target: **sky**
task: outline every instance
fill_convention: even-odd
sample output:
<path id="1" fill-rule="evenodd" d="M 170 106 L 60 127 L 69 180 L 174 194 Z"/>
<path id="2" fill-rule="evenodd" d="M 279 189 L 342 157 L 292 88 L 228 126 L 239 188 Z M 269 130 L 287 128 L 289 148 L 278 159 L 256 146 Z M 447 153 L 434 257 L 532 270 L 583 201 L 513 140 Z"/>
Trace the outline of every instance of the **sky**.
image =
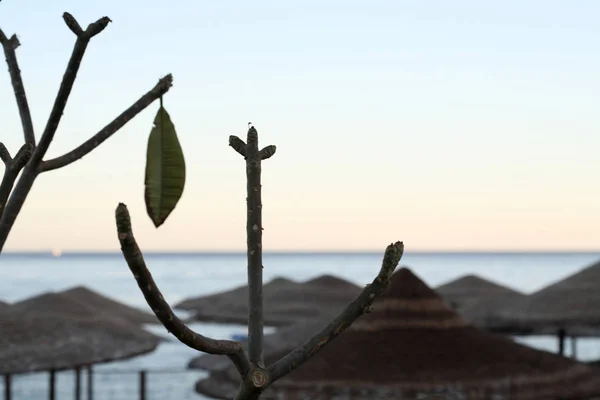
<path id="1" fill-rule="evenodd" d="M 187 164 L 187 183 L 179 204 L 164 225 L 156 230 L 145 212 L 143 182 L 147 140 L 159 102 L 153 104 L 90 155 L 68 167 L 39 176 L 5 245 L 5 251 L 42 250 L 119 251 L 113 212 L 120 201 L 128 204 L 138 244 L 146 251 L 237 251 L 245 249 L 245 168 L 243 159 L 228 146 L 228 135 L 245 137 L 249 121 L 258 129 L 261 146 L 276 144 L 277 154 L 263 163 L 264 250 L 383 250 L 391 241 L 403 241 L 407 251 L 455 251 L 596 250 L 600 248 L 600 112 L 600 48 L 599 1 L 377 1 L 206 1 L 106 0 L 101 2 L 5 0 L 0 3 L 0 26 L 7 35 L 18 34 L 21 44 L 17 52 L 38 138 L 44 127 L 75 39 L 60 17 L 67 10 L 84 26 L 106 15 L 114 22 L 90 42 L 70 99 L 47 158 L 62 155 L 90 137 L 155 85 L 160 77 L 172 72 L 175 84 L 163 100 L 177 128 Z M 8 73 L 0 67 L 0 139 L 14 153 L 22 143 L 23 137 Z"/>

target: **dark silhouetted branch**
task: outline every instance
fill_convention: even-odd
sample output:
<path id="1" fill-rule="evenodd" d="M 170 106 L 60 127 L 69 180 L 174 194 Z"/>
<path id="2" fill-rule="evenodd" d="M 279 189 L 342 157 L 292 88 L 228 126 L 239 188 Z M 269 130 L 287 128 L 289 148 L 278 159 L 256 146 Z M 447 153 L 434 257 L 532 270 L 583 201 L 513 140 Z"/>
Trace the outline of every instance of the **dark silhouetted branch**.
<path id="1" fill-rule="evenodd" d="M 6 168 L 8 168 L 9 164 L 12 160 L 10 153 L 6 147 L 1 141 L 0 144 L 0 158 L 3 162 L 4 163 Z"/>
<path id="2" fill-rule="evenodd" d="M 229 145 L 236 151 L 245 158 L 246 158 L 246 146 L 245 142 L 238 137 L 232 134 L 229 138 Z"/>
<path id="3" fill-rule="evenodd" d="M 261 160 L 264 160 L 269 158 L 273 156 L 276 152 L 276 146 L 274 145 L 270 145 L 260 150 L 259 155 Z"/>
<path id="4" fill-rule="evenodd" d="M 215 340 L 201 335 L 188 328 L 173 312 L 161 293 L 145 263 L 142 253 L 137 244 L 133 234 L 129 213 L 125 204 L 120 203 L 116 210 L 116 221 L 118 237 L 123 255 L 147 302 L 158 318 L 168 331 L 189 347 L 206 353 L 227 355 L 232 361 L 242 376 L 246 376 L 250 370 L 250 365 L 242 347 L 241 343 L 227 340 Z"/>
<path id="5" fill-rule="evenodd" d="M 106 16 L 89 25 L 84 32 L 71 14 L 64 12 L 63 17 L 68 27 L 77 37 L 76 42 L 51 111 L 45 128 L 39 143 L 32 156 L 32 163 L 37 167 L 45 154 L 56 132 L 65 108 L 89 41 L 96 35 L 106 28 L 106 27 L 111 20 Z"/>
<path id="6" fill-rule="evenodd" d="M 10 197 L 4 204 L 4 211 L 0 216 L 0 253 L 34 182 L 40 172 L 51 170 L 67 165 L 89 153 L 155 100 L 167 92 L 172 84 L 172 78 L 170 74 L 159 81 L 155 87 L 93 137 L 74 150 L 62 156 L 44 163 L 42 160 L 53 139 L 65 108 L 84 54 L 88 44 L 92 37 L 104 30 L 111 21 L 108 17 L 104 17 L 89 25 L 84 31 L 72 15 L 64 12 L 63 19 L 68 27 L 77 37 L 74 47 L 44 131 L 37 146 L 30 155 L 19 180 L 13 188 L 15 176 L 4 177 L 2 190 L 7 190 Z M 5 49 L 18 46 L 18 42 L 15 36 L 9 40 L 0 32 L 0 38 Z"/>
<path id="7" fill-rule="evenodd" d="M 84 31 L 74 17 L 70 14 L 65 12 L 63 15 L 63 18 L 68 28 L 78 37 L 82 36 L 84 35 Z"/>
<path id="8" fill-rule="evenodd" d="M 2 217 L 8 198 L 13 187 L 15 181 L 19 173 L 15 173 L 7 168 L 6 168 L 4 172 L 2 180 L 0 183 L 0 218 Z"/>
<path id="9" fill-rule="evenodd" d="M 44 172 L 64 167 L 82 158 L 93 150 L 119 130 L 128 122 L 152 103 L 161 97 L 171 88 L 173 79 L 170 74 L 160 80 L 156 86 L 144 95 L 136 102 L 91 138 L 73 150 L 59 157 L 42 162 L 39 167 L 38 172 Z"/>
<path id="10" fill-rule="evenodd" d="M 3 47 L 14 93 L 16 100 L 22 124 L 25 142 L 35 145 L 35 139 L 31 115 L 22 79 L 15 52 L 17 48 L 20 44 L 15 34 L 9 40 L 0 28 L 0 43 Z"/>
<path id="11" fill-rule="evenodd" d="M 396 242 L 387 247 L 383 260 L 381 269 L 379 273 L 372 283 L 366 286 L 358 297 L 351 303 L 331 322 L 319 332 L 301 346 L 294 350 L 272 365 L 269 369 L 269 377 L 271 383 L 286 375 L 301 365 L 306 361 L 315 355 L 324 347 L 350 326 L 354 321 L 368 310 L 376 297 L 380 295 L 388 286 L 390 278 L 398 264 L 402 256 L 404 247 L 402 242 Z"/>
<path id="12" fill-rule="evenodd" d="M 267 388 L 270 383 L 267 370 L 259 367 L 250 371 L 246 377 L 244 377 L 242 382 L 234 399 L 235 400 L 256 400 L 260 398 L 260 394 Z"/>
<path id="13" fill-rule="evenodd" d="M 25 167 L 25 166 L 30 159 L 33 153 L 34 149 L 34 145 L 31 143 L 24 143 L 21 147 L 13 159 L 13 163 L 12 168 L 18 172 Z"/>
<path id="14" fill-rule="evenodd" d="M 246 144 L 236 136 L 230 136 L 229 142 L 232 147 L 246 159 L 247 188 L 247 247 L 248 267 L 249 311 L 248 345 L 250 362 L 256 366 L 264 367 L 262 355 L 263 349 L 263 338 L 264 318 L 263 314 L 262 245 L 262 211 L 261 188 L 261 156 L 258 146 L 258 133 L 254 127 L 249 127 Z M 276 146 L 267 146 L 273 148 Z"/>
<path id="15" fill-rule="evenodd" d="M 0 220 L 0 252 L 1 252 L 11 229 L 29 193 L 38 174 L 38 168 L 54 137 L 71 91 L 84 54 L 90 39 L 105 28 L 111 20 L 107 17 L 103 17 L 94 23 L 89 25 L 84 33 L 76 32 L 77 38 L 47 123 L 38 145 L 34 149 L 33 153 L 20 178 L 13 189 Z M 64 13 L 63 18 L 70 30 L 76 29 L 73 24 L 74 19 L 69 13 Z"/>
<path id="16" fill-rule="evenodd" d="M 3 178 L 0 184 L 0 218 L 1 218 L 11 192 L 18 175 L 31 157 L 34 146 L 30 143 L 23 144 L 13 159 L 4 145 L 0 142 L 0 156 L 5 164 L 5 168 Z"/>

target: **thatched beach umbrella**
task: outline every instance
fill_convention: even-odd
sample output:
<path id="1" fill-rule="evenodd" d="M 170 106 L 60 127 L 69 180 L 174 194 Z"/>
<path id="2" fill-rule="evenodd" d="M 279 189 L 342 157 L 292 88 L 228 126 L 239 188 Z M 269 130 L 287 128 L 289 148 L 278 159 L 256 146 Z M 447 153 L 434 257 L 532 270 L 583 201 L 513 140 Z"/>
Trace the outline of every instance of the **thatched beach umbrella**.
<path id="1" fill-rule="evenodd" d="M 456 279 L 439 286 L 435 290 L 446 302 L 458 311 L 469 307 L 475 304 L 484 298 L 499 296 L 525 296 L 524 294 L 473 274 L 469 274 Z"/>
<path id="2" fill-rule="evenodd" d="M 565 336 L 600 336 L 600 262 L 597 262 L 562 280 L 550 285 L 499 311 L 496 316 L 497 324 L 501 325 L 505 331 L 516 334 L 559 334 L 559 353 L 563 352 L 564 346 L 563 342 Z"/>
<path id="3" fill-rule="evenodd" d="M 324 314 L 330 315 L 331 310 L 338 312 L 359 294 L 361 289 L 356 285 L 333 276 L 325 275 L 304 283 L 300 283 L 283 278 L 276 278 L 266 284 L 263 289 L 265 325 L 280 326 L 293 324 L 299 320 L 318 318 Z M 182 301 L 174 307 L 195 312 L 194 319 L 201 321 L 211 321 L 225 323 L 233 323 L 246 324 L 248 316 L 248 287 L 245 285 L 226 292 Z"/>
<path id="4" fill-rule="evenodd" d="M 86 318 L 95 316 L 98 310 L 94 307 L 71 299 L 64 295 L 52 292 L 47 292 L 30 297 L 21 301 L 14 303 L 12 309 L 22 314 L 27 314 L 33 312 L 37 312 L 49 315 L 66 318 Z"/>
<path id="5" fill-rule="evenodd" d="M 52 292 L 47 292 L 18 302 L 13 305 L 14 309 L 25 313 L 33 311 L 62 316 L 78 318 L 86 318 L 90 316 L 99 316 L 99 315 L 123 319 L 131 323 L 140 325 L 146 323 L 159 323 L 156 316 L 117 302 L 87 288 L 80 286 L 65 291 L 56 293 Z"/>
<path id="6" fill-rule="evenodd" d="M 11 307 L 12 306 L 8 303 L 1 301 L 0 302 L 0 312 L 6 310 L 10 309 Z"/>
<path id="7" fill-rule="evenodd" d="M 497 335 L 479 330 L 469 325 L 445 304 L 441 298 L 408 269 L 402 268 L 392 276 L 392 281 L 385 293 L 374 302 L 373 312 L 360 318 L 346 331 L 315 356 L 290 374 L 273 384 L 263 395 L 266 399 L 373 399 L 392 398 L 415 399 L 427 394 L 456 392 L 473 399 L 491 399 L 501 395 L 514 400 L 527 399 L 589 398 L 590 393 L 600 394 L 600 370 L 550 353 L 529 348 Z M 229 369 L 217 373 L 197 384 L 197 390 L 226 398 L 233 393 L 217 393 L 220 388 L 235 388 L 238 383 L 232 380 L 233 375 Z"/>
<path id="8" fill-rule="evenodd" d="M 475 326 L 488 329 L 494 329 L 494 317 L 499 310 L 523 299 L 526 295 L 510 288 L 503 286 L 475 275 L 470 274 L 462 277 L 437 287 L 435 291 L 440 294 L 444 301 L 464 317 L 466 321 Z"/>
<path id="9" fill-rule="evenodd" d="M 71 299 L 87 305 L 92 306 L 104 314 L 122 318 L 132 323 L 140 325 L 143 324 L 161 324 L 155 315 L 116 301 L 100 294 L 84 286 L 78 286 L 58 293 Z"/>
<path id="10" fill-rule="evenodd" d="M 324 315 L 315 320 L 301 320 L 292 325 L 279 328 L 275 333 L 264 336 L 263 351 L 265 358 L 272 358 L 286 352 L 288 352 L 302 344 L 315 333 L 332 320 L 336 316 L 337 312 Z M 231 366 L 231 362 L 228 358 L 218 355 L 204 354 L 193 359 L 188 364 L 188 368 L 205 370 L 212 372 L 225 370 Z M 245 350 L 247 350 L 247 340 L 243 340 Z"/>
<path id="11" fill-rule="evenodd" d="M 562 280 L 548 286 L 528 296 L 512 308 L 501 311 L 501 317 L 510 318 L 539 330 L 563 328 L 569 331 L 580 329 L 587 329 L 600 333 L 600 262 L 597 262 Z"/>
<path id="12" fill-rule="evenodd" d="M 211 295 L 188 299 L 185 299 L 174 306 L 174 308 L 194 312 L 193 320 L 201 321 L 246 324 L 248 316 L 248 285 L 243 285 L 227 291 Z M 281 321 L 273 321 L 273 317 L 268 311 L 268 305 L 266 300 L 279 292 L 285 292 L 299 285 L 299 283 L 285 278 L 275 278 L 263 286 L 263 294 L 265 301 L 265 323 L 268 325 L 281 325 Z"/>
<path id="13" fill-rule="evenodd" d="M 82 366 L 128 358 L 153 351 L 160 342 L 157 337 L 135 326 L 117 318 L 92 317 L 83 319 L 67 318 L 55 315 L 36 312 L 23 313 L 16 310 L 0 313 L 0 374 L 13 374 L 38 371 L 69 369 Z"/>

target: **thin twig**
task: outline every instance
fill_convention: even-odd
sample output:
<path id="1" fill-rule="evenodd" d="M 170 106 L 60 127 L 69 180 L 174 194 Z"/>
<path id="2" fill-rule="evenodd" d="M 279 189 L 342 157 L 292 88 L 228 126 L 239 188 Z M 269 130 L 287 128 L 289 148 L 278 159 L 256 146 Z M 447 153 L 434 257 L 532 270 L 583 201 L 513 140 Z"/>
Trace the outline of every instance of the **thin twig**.
<path id="1" fill-rule="evenodd" d="M 130 107 L 122 113 L 91 138 L 73 150 L 59 157 L 42 162 L 37 170 L 41 173 L 64 167 L 82 158 L 93 150 L 119 130 L 128 122 L 157 99 L 164 95 L 172 87 L 172 75 L 169 74 L 161 79 L 156 86 L 144 95 Z"/>
<path id="2" fill-rule="evenodd" d="M 258 400 L 261 394 L 266 387 L 257 388 L 254 386 L 255 382 L 253 382 L 249 377 L 245 377 L 247 378 L 241 383 L 235 396 L 233 400 Z"/>
<path id="3" fill-rule="evenodd" d="M 3 189 L 9 188 L 10 197 L 0 217 L 0 253 L 6 242 L 7 238 L 36 178 L 41 171 L 40 164 L 55 134 L 66 104 L 88 43 L 90 39 L 101 32 L 111 21 L 108 17 L 104 17 L 91 24 L 83 31 L 73 16 L 64 12 L 63 17 L 68 27 L 77 37 L 76 42 L 64 75 L 45 129 L 40 139 L 39 145 L 35 148 L 17 183 L 12 190 L 14 180 L 9 184 L 4 178 L 2 183 L 7 182 Z M 59 168 L 57 166 L 53 167 L 57 162 L 66 165 L 87 154 L 109 137 L 153 101 L 152 97 L 157 93 L 151 91 L 151 95 L 142 98 L 108 125 L 96 135 L 74 151 L 54 160 L 50 160 L 46 170 Z M 168 75 L 154 88 L 159 92 L 169 86 L 171 79 Z"/>
<path id="4" fill-rule="evenodd" d="M 17 171 L 17 173 L 21 171 L 25 166 L 30 159 L 33 153 L 34 149 L 34 145 L 31 143 L 24 143 L 18 151 L 14 158 L 12 162 L 12 168 Z"/>
<path id="5" fill-rule="evenodd" d="M 323 347 L 329 343 L 350 326 L 354 321 L 368 310 L 376 297 L 380 295 L 388 286 L 390 278 L 398 264 L 402 256 L 404 247 L 402 242 L 397 242 L 388 246 L 385 252 L 380 272 L 370 285 L 366 286 L 358 297 L 351 303 L 331 322 L 319 332 L 301 346 L 291 352 L 269 367 L 269 375 L 270 383 L 274 382 L 292 371 L 319 352 Z"/>
<path id="6" fill-rule="evenodd" d="M 259 155 L 259 156 L 261 160 L 265 160 L 271 157 L 275 154 L 276 150 L 276 146 L 272 145 L 269 145 L 260 150 Z"/>
<path id="7" fill-rule="evenodd" d="M 110 21 L 108 17 L 103 17 L 94 23 L 90 24 L 85 32 L 81 33 L 76 32 L 77 38 L 71 55 L 46 126 L 38 144 L 35 148 L 17 183 L 11 193 L 8 202 L 0 219 L 0 252 L 1 252 L 14 223 L 39 173 L 38 168 L 54 137 L 71 91 L 89 40 L 104 29 Z M 74 31 L 72 22 L 75 18 L 64 12 L 63 18 L 70 30 Z"/>
<path id="8" fill-rule="evenodd" d="M 238 137 L 232 134 L 229 138 L 229 145 L 237 152 L 245 158 L 246 158 L 246 146 L 245 142 Z"/>
<path id="9" fill-rule="evenodd" d="M 0 218 L 1 218 L 8 199 L 18 175 L 31 157 L 33 149 L 33 144 L 29 143 L 23 144 L 13 159 L 11 158 L 9 153 L 2 143 L 0 143 L 0 157 L 4 158 L 9 157 L 5 163 L 5 168 L 2 181 L 0 183 Z"/>
<path id="10" fill-rule="evenodd" d="M 258 142 L 258 133 L 254 127 L 249 127 L 246 144 L 236 136 L 230 136 L 229 145 L 245 158 L 246 162 L 247 184 L 247 245 L 249 302 L 248 337 L 249 359 L 252 364 L 264 368 L 263 357 L 263 338 L 264 318 L 263 314 L 262 245 L 262 210 L 261 187 L 261 162 L 263 154 L 259 151 Z M 273 149 L 271 155 L 275 153 L 274 146 L 267 146 Z"/>
<path id="11" fill-rule="evenodd" d="M 47 123 L 39 143 L 32 156 L 32 163 L 37 167 L 41 161 L 54 137 L 61 119 L 69 97 L 89 41 L 106 27 L 110 21 L 109 17 L 104 17 L 89 25 L 85 32 L 75 28 L 80 26 L 71 14 L 65 12 L 62 17 L 71 31 L 76 34 L 77 38 L 74 48 L 69 61 Z"/>
<path id="12" fill-rule="evenodd" d="M 7 201 L 13 187 L 15 181 L 18 175 L 18 172 L 16 172 L 10 168 L 6 167 L 4 171 L 2 180 L 0 183 L 0 218 L 2 217 Z"/>
<path id="13" fill-rule="evenodd" d="M 14 92 L 21 120 L 25 141 L 27 143 L 35 144 L 35 138 L 32 120 L 28 103 L 22 79 L 15 52 L 17 48 L 20 44 L 15 34 L 9 40 L 0 29 L 0 42 L 3 47 Z"/>
<path id="14" fill-rule="evenodd" d="M 124 257 L 147 302 L 167 330 L 189 347 L 205 353 L 227 355 L 232 361 L 243 377 L 250 371 L 250 365 L 240 342 L 212 339 L 195 332 L 186 326 L 173 312 L 154 281 L 150 272 L 147 268 L 141 251 L 134 237 L 129 213 L 125 204 L 120 203 L 116 210 L 116 222 L 119 240 Z"/>
<path id="15" fill-rule="evenodd" d="M 9 164 L 12 160 L 10 153 L 6 147 L 1 141 L 0 144 L 0 160 L 2 160 L 5 165 L 6 168 L 9 168 Z"/>

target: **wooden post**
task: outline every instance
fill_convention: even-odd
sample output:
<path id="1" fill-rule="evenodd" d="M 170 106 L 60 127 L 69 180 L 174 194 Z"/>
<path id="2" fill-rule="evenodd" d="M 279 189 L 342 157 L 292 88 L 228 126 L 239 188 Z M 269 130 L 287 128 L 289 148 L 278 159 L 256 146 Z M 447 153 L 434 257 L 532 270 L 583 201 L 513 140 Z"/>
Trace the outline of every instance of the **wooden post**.
<path id="1" fill-rule="evenodd" d="M 78 365 L 78 367 L 76 367 L 74 371 L 75 375 L 74 377 L 75 379 L 75 400 L 81 400 L 81 369 Z"/>
<path id="2" fill-rule="evenodd" d="M 11 388 L 11 382 L 12 384 L 11 375 L 9 374 L 5 374 L 4 377 L 4 400 L 11 400 L 12 391 Z"/>
<path id="3" fill-rule="evenodd" d="M 142 369 L 139 373 L 139 399 L 142 400 L 146 400 L 146 371 Z"/>
<path id="4" fill-rule="evenodd" d="M 564 345 L 566 333 L 564 329 L 562 328 L 560 328 L 558 332 L 558 338 L 559 352 L 558 352 L 560 356 L 564 356 Z"/>
<path id="5" fill-rule="evenodd" d="M 92 365 L 88 365 L 87 370 L 87 400 L 93 400 L 93 372 Z"/>
<path id="6" fill-rule="evenodd" d="M 571 354 L 573 359 L 576 360 L 577 360 L 577 337 L 575 336 L 571 336 Z"/>
<path id="7" fill-rule="evenodd" d="M 55 386 L 56 380 L 55 369 L 54 371 L 53 369 L 49 371 L 49 400 L 54 400 L 56 399 L 56 395 Z"/>

